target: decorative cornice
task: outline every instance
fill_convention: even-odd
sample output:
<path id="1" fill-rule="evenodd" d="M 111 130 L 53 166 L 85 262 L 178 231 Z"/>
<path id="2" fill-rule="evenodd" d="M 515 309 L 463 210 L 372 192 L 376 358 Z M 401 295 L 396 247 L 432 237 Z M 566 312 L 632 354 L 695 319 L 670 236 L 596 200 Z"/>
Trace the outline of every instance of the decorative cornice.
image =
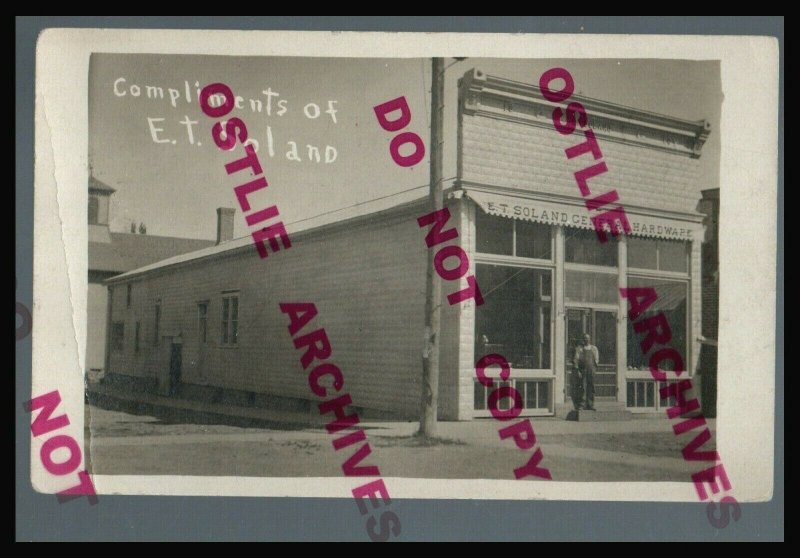
<path id="1" fill-rule="evenodd" d="M 711 131 L 710 121 L 689 121 L 574 94 L 569 98 L 570 102 L 580 102 L 586 110 L 589 117 L 589 126 L 598 138 L 699 158 L 703 146 Z M 459 81 L 459 108 L 465 115 L 479 115 L 536 126 L 552 128 L 551 112 L 557 105 L 545 99 L 538 86 L 519 82 L 485 74 L 480 69 L 471 69 Z"/>

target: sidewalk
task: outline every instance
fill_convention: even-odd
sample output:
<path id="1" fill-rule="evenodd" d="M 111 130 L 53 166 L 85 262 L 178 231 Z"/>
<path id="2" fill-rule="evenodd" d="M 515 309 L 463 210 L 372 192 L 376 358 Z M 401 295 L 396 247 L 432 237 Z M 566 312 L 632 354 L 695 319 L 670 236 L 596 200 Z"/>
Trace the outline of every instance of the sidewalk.
<path id="1" fill-rule="evenodd" d="M 330 420 L 315 413 L 285 412 L 269 409 L 176 399 L 149 393 L 135 393 L 96 385 L 89 391 L 87 430 L 93 469 L 103 474 L 135 474 L 229 475 L 232 469 L 241 476 L 337 476 L 341 474 L 341 456 L 330 448 L 332 439 L 323 426 Z M 668 418 L 611 422 L 570 422 L 550 417 L 530 418 L 546 465 L 558 480 L 635 481 L 685 481 L 699 469 L 697 463 L 683 461 L 682 450 L 694 435 L 675 436 Z M 462 422 L 440 422 L 435 440 L 417 438 L 418 421 L 368 421 L 360 423 L 385 476 L 424 478 L 512 478 L 513 469 L 524 464 L 528 455 L 517 448 L 512 440 L 502 440 L 497 431 L 510 423 L 489 418 Z M 709 427 L 714 431 L 714 420 L 709 420 Z"/>
<path id="2" fill-rule="evenodd" d="M 89 402 L 100 407 L 136 414 L 156 415 L 178 421 L 201 424 L 222 424 L 245 427 L 259 427 L 280 430 L 293 430 L 323 426 L 327 421 L 317 414 L 284 411 L 255 407 L 245 407 L 222 403 L 205 402 L 158 395 L 153 393 L 141 391 L 134 394 L 121 389 L 98 384 L 90 384 L 87 388 Z"/>
<path id="3" fill-rule="evenodd" d="M 89 400 L 94 404 L 137 414 L 156 414 L 185 422 L 226 424 L 247 427 L 258 427 L 282 430 L 322 429 L 329 419 L 318 414 L 315 407 L 308 413 L 284 411 L 255 407 L 248 407 L 175 398 L 144 392 L 133 394 L 98 384 L 89 387 Z M 529 417 L 538 438 L 577 435 L 643 433 L 659 433 L 672 435 L 671 422 L 665 416 L 657 419 L 635 419 L 627 421 L 592 422 L 574 422 L 552 417 Z M 504 424 L 488 417 L 464 422 L 446 421 L 438 423 L 437 438 L 486 445 L 497 445 L 502 442 L 496 432 Z M 389 437 L 410 437 L 417 432 L 419 425 L 417 421 L 362 421 L 361 425 L 368 430 L 370 436 Z M 706 419 L 712 433 L 716 428 L 716 419 Z"/>

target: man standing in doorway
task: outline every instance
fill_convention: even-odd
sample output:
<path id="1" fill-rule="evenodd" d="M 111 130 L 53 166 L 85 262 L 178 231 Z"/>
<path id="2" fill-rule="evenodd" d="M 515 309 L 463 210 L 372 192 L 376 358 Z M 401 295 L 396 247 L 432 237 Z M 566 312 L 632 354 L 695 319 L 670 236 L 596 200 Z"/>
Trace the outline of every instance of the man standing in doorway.
<path id="1" fill-rule="evenodd" d="M 583 337 L 583 345 L 577 345 L 573 360 L 573 370 L 577 373 L 575 394 L 576 396 L 574 403 L 576 409 L 594 410 L 594 376 L 599 360 L 599 352 L 596 346 L 592 345 L 590 335 L 586 334 Z"/>

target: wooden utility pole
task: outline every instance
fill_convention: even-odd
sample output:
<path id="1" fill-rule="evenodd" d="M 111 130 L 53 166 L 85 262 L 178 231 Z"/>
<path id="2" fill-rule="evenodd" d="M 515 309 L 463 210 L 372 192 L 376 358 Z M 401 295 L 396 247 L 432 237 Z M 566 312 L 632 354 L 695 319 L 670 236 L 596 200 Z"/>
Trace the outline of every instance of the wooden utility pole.
<path id="1" fill-rule="evenodd" d="M 425 343 L 423 358 L 422 410 L 419 433 L 427 437 L 435 437 L 437 426 L 438 395 L 439 387 L 439 347 L 441 316 L 441 283 L 434 269 L 434 250 L 428 250 L 427 272 L 426 276 Z M 444 58 L 432 58 L 431 114 L 430 165 L 430 210 L 435 212 L 443 208 L 442 171 L 443 120 L 444 98 Z"/>

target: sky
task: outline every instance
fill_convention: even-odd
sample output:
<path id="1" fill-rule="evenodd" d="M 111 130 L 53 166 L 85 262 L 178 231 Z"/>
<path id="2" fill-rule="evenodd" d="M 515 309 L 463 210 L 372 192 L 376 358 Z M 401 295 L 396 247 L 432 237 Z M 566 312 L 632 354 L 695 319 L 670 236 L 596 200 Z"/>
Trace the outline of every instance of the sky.
<path id="1" fill-rule="evenodd" d="M 429 146 L 431 59 L 385 59 L 204 56 L 94 53 L 91 60 L 89 78 L 89 164 L 95 177 L 116 189 L 111 206 L 111 231 L 128 232 L 131 221 L 147 223 L 147 234 L 210 239 L 216 238 L 216 207 L 238 207 L 233 188 L 243 181 L 227 175 L 223 165 L 244 154 L 239 146 L 231 153 L 218 149 L 211 138 L 211 126 L 218 121 L 203 115 L 197 103 L 197 88 L 213 82 L 226 83 L 241 100 L 229 117 L 241 117 L 256 142 L 268 188 L 253 198 L 262 208 L 275 203 L 287 224 L 325 213 L 412 190 L 425 194 L 429 178 L 428 158 L 407 169 L 394 164 L 388 150 L 393 135 L 379 128 L 372 107 L 404 95 L 413 115 L 407 129 L 418 134 Z M 716 61 L 626 60 L 485 59 L 472 58 L 461 61 L 446 59 L 443 175 L 447 186 L 456 174 L 456 130 L 457 80 L 473 67 L 485 73 L 526 83 L 537 83 L 541 73 L 554 66 L 563 66 L 573 75 L 577 94 L 689 120 L 709 120 L 713 129 L 701 155 L 698 189 L 719 187 L 720 115 L 723 98 L 719 65 Z M 239 209 L 234 220 L 234 237 L 250 234 Z M 300 162 L 286 157 L 292 147 L 294 141 Z M 308 144 L 319 149 L 320 162 L 309 150 Z"/>

